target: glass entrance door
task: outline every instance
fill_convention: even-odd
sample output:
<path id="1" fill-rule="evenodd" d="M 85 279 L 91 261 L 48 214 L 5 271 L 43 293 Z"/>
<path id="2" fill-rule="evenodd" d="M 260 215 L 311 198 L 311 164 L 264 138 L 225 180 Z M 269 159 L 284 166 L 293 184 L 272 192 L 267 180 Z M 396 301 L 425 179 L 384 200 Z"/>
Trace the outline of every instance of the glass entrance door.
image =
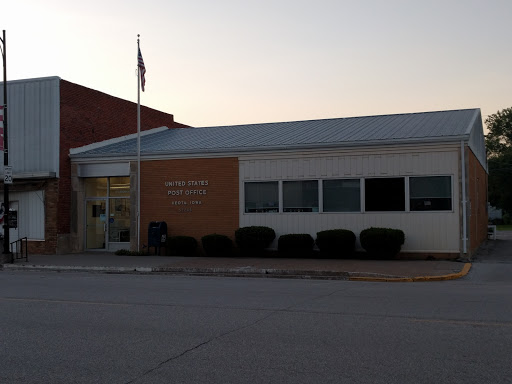
<path id="1" fill-rule="evenodd" d="M 107 199 L 97 199 L 95 200 L 88 200 L 86 203 L 86 249 L 93 249 L 102 250 L 106 249 L 107 218 L 106 209 Z"/>
<path id="2" fill-rule="evenodd" d="M 109 230 L 109 235 L 108 240 L 109 244 L 115 242 L 126 243 L 130 241 L 130 212 L 129 199 L 123 198 L 109 198 Z"/>

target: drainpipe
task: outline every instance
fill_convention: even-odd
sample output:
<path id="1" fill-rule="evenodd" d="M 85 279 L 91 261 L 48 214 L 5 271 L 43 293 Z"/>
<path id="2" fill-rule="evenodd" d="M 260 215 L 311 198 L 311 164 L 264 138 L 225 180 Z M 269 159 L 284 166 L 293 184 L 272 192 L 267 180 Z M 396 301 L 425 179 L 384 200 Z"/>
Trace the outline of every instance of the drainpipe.
<path id="1" fill-rule="evenodd" d="M 463 248 L 463 253 L 467 255 L 467 212 L 466 189 L 466 177 L 465 154 L 464 141 L 461 141 L 461 160 L 462 170 L 461 168 L 462 176 L 461 186 L 462 190 L 462 226 L 463 232 L 462 236 Z"/>

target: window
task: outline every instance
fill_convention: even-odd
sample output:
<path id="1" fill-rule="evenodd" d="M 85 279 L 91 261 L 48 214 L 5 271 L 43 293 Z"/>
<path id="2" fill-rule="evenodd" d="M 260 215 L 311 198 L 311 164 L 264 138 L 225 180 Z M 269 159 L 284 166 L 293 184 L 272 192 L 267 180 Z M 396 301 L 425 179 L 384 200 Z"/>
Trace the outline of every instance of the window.
<path id="1" fill-rule="evenodd" d="M 130 242 L 130 177 L 106 177 L 104 178 L 85 178 L 86 204 L 86 222 L 87 226 L 86 243 L 87 248 L 105 248 L 105 237 L 104 230 L 108 230 L 108 243 L 121 242 Z"/>
<path id="2" fill-rule="evenodd" d="M 339 179 L 335 180 L 323 180 L 323 212 L 360 212 L 360 179 Z"/>
<path id="3" fill-rule="evenodd" d="M 308 180 L 306 181 L 283 181 L 283 212 L 318 212 L 319 208 L 318 197 L 318 180 Z"/>
<path id="4" fill-rule="evenodd" d="M 108 178 L 86 178 L 85 181 L 85 187 L 86 197 L 107 197 L 107 182 Z"/>
<path id="5" fill-rule="evenodd" d="M 413 211 L 452 210 L 451 176 L 434 176 L 432 177 L 410 177 L 409 180 L 410 202 L 410 210 Z"/>
<path id="6" fill-rule="evenodd" d="M 405 211 L 405 182 L 403 177 L 397 178 L 371 178 L 365 179 L 365 211 Z"/>
<path id="7" fill-rule="evenodd" d="M 255 182 L 245 183 L 245 213 L 252 213 L 279 212 L 278 181 L 274 182 Z"/>
<path id="8" fill-rule="evenodd" d="M 109 177 L 109 197 L 130 197 L 130 177 Z"/>

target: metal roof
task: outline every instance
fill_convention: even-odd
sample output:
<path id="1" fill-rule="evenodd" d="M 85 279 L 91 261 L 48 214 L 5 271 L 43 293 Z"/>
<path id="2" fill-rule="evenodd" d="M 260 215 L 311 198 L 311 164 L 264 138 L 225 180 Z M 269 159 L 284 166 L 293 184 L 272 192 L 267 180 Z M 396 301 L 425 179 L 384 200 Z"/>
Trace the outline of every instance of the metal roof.
<path id="1" fill-rule="evenodd" d="M 482 130 L 480 109 L 475 109 L 402 114 L 300 121 L 193 128 L 159 130 L 141 137 L 141 155 L 156 154 L 169 154 L 215 152 L 215 153 L 314 148 L 325 147 L 395 144 L 409 142 L 435 142 L 468 139 L 476 123 Z M 131 135 L 123 139 L 117 139 L 116 142 L 108 141 L 85 147 L 72 150 L 70 155 L 74 158 L 135 155 L 137 147 L 136 135 Z"/>

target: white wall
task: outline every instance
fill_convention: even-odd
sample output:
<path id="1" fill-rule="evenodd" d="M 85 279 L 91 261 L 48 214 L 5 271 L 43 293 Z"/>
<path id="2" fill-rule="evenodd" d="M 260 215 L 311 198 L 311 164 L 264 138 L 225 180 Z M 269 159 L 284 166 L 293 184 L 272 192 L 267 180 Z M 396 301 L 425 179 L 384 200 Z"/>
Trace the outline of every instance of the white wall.
<path id="1" fill-rule="evenodd" d="M 17 202 L 18 214 L 18 229 L 11 229 L 10 236 L 10 242 L 14 241 L 19 238 L 26 237 L 30 240 L 44 240 L 45 230 L 45 224 L 44 191 L 38 190 L 39 191 L 19 192 L 9 192 L 9 198 L 10 202 Z M 3 202 L 3 195 L 0 195 L 0 201 Z M 3 227 L 1 227 L 0 232 L 3 233 Z M 12 204 L 11 208 L 16 205 Z"/>
<path id="2" fill-rule="evenodd" d="M 281 153 L 252 155 L 239 158 L 240 196 L 240 227 L 255 225 L 269 226 L 275 230 L 278 238 L 281 234 L 294 233 L 310 233 L 315 239 L 317 231 L 339 228 L 352 230 L 358 236 L 362 229 L 373 227 L 387 227 L 401 229 L 405 232 L 406 239 L 402 250 L 412 252 L 459 252 L 460 243 L 459 204 L 459 155 L 457 145 L 418 146 L 375 148 L 314 152 Z M 297 180 L 339 178 L 361 178 L 365 177 L 422 176 L 427 175 L 452 175 L 452 211 L 440 212 L 392 212 L 378 213 L 374 212 L 352 213 L 244 213 L 244 181 Z M 277 247 L 277 240 L 272 246 Z"/>
<path id="3" fill-rule="evenodd" d="M 60 116 L 60 79 L 56 77 L 12 81 L 8 81 L 8 125 L 9 163 L 13 168 L 13 174 L 18 177 L 25 175 L 44 173 L 54 173 L 59 177 L 59 138 Z M 0 83 L 0 101 L 3 102 L 3 84 Z M 3 175 L 3 161 L 0 165 L 0 171 Z"/>

